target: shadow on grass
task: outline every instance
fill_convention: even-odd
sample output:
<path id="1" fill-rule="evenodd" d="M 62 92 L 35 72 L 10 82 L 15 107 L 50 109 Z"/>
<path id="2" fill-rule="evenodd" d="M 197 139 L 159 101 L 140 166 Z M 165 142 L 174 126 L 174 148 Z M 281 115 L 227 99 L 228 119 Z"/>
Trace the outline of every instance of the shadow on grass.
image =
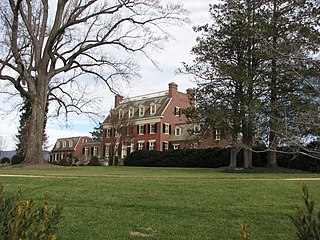
<path id="1" fill-rule="evenodd" d="M 227 168 L 223 168 L 222 172 L 227 173 L 297 173 L 295 174 L 304 173 L 311 173 L 305 171 L 293 169 L 277 167 L 259 167 L 241 168 L 235 168 L 225 167 Z"/>

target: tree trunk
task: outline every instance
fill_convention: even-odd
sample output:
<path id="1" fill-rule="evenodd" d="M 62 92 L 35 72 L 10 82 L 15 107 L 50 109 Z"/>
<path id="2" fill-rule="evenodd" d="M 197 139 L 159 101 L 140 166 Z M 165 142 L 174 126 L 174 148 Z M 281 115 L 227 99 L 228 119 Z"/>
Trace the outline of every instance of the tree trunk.
<path id="1" fill-rule="evenodd" d="M 30 122 L 30 133 L 28 141 L 28 149 L 27 149 L 25 158 L 24 163 L 31 164 L 41 164 L 45 163 L 44 159 L 43 158 L 43 140 L 44 126 L 45 118 L 46 110 L 45 112 L 46 107 L 46 103 L 47 97 L 36 96 L 31 102 L 32 112 Z"/>
<path id="2" fill-rule="evenodd" d="M 269 147 L 268 166 L 276 167 L 277 165 L 276 153 L 277 139 L 277 122 L 276 118 L 278 117 L 277 111 L 277 94 L 278 92 L 277 87 L 277 83 L 278 73 L 277 68 L 278 66 L 276 57 L 277 53 L 274 52 L 272 55 L 271 64 L 271 77 L 269 89 L 270 93 L 270 114 L 269 119 L 270 117 L 269 124 Z M 273 1 L 273 30 L 277 29 L 277 25 L 276 24 L 278 20 L 277 17 L 277 1 Z M 277 33 L 275 30 L 272 34 L 272 47 L 273 51 L 276 51 L 277 47 L 277 39 L 278 41 Z"/>
<path id="3" fill-rule="evenodd" d="M 237 156 L 238 150 L 236 145 L 234 144 L 232 144 L 230 158 L 230 163 L 229 167 L 234 168 L 238 167 L 237 166 Z"/>
<path id="4" fill-rule="evenodd" d="M 252 150 L 247 148 L 244 148 L 243 153 L 244 163 L 244 167 L 247 168 L 252 167 Z"/>

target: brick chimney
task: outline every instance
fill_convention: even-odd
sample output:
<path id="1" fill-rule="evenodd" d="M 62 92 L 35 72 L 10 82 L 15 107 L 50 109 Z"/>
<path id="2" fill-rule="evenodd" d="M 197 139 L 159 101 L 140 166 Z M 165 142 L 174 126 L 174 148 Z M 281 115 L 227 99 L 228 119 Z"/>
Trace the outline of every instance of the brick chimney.
<path id="1" fill-rule="evenodd" d="M 116 94 L 115 97 L 115 108 L 120 104 L 123 99 L 123 97 L 118 94 Z"/>
<path id="2" fill-rule="evenodd" d="M 177 91 L 178 85 L 176 83 L 172 82 L 173 83 L 169 83 L 169 96 L 171 97 L 177 93 Z"/>

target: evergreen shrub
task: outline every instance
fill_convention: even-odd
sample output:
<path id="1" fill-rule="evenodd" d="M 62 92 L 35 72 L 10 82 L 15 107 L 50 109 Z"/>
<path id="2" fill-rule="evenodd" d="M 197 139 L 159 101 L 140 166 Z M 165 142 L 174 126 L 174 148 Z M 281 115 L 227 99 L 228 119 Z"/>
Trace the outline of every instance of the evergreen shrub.
<path id="1" fill-rule="evenodd" d="M 14 155 L 11 160 L 11 164 L 13 165 L 20 164 L 23 162 L 23 157 L 20 155 Z"/>
<path id="2" fill-rule="evenodd" d="M 230 156 L 230 149 L 226 148 L 209 148 L 205 149 L 182 149 L 163 151 L 156 151 L 140 150 L 133 152 L 125 159 L 124 164 L 126 166 L 135 166 L 158 167 L 180 167 L 203 168 L 216 168 L 229 166 Z M 291 153 L 295 149 L 285 148 L 280 149 L 281 153 L 277 153 L 277 163 L 279 167 L 287 168 L 320 173 L 320 160 L 316 158 L 313 158 L 304 154 L 295 154 Z M 253 167 L 266 167 L 268 160 L 268 153 L 266 149 L 260 148 L 255 148 L 253 154 L 253 161 L 252 163 Z M 243 167 L 243 151 L 240 151 L 237 156 L 237 167 Z M 287 152 L 286 154 L 282 152 Z"/>
<path id="3" fill-rule="evenodd" d="M 206 149 L 183 149 L 163 151 L 162 152 L 158 151 L 139 150 L 132 153 L 124 160 L 124 165 L 129 166 L 137 166 L 160 167 L 188 167 L 207 168 L 211 168 L 224 167 L 229 165 L 230 150 L 226 149 L 212 148 Z"/>
<path id="4" fill-rule="evenodd" d="M 60 160 L 57 164 L 61 166 L 71 166 L 71 159 L 67 157 L 68 158 L 64 158 Z"/>
<path id="5" fill-rule="evenodd" d="M 101 166 L 101 162 L 100 164 L 98 157 L 97 159 L 97 156 L 93 156 L 90 160 L 88 164 L 86 165 L 89 166 Z"/>
<path id="6" fill-rule="evenodd" d="M 7 164 L 5 163 L 10 164 L 10 159 L 6 157 L 5 157 L 1 159 L 1 164 Z"/>

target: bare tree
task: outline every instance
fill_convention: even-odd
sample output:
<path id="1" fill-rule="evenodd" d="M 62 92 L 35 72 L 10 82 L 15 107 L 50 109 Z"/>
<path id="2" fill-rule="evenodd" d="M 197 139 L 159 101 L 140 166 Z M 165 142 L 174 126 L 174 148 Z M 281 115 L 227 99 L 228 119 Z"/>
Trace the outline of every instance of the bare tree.
<path id="1" fill-rule="evenodd" d="M 119 151 L 119 147 L 120 147 L 125 143 L 131 142 L 133 135 L 133 131 L 134 121 L 133 119 L 129 117 L 129 112 L 125 110 L 127 109 L 121 109 L 117 108 L 111 110 L 105 122 L 105 126 L 109 127 L 112 133 L 111 140 L 111 149 L 110 147 L 111 153 L 110 151 L 112 158 L 112 165 L 116 165 L 116 155 L 117 157 Z M 127 106 L 131 105 L 127 102 Z"/>
<path id="2" fill-rule="evenodd" d="M 45 110 L 48 101 L 55 101 L 58 105 L 57 114 L 74 112 L 80 114 L 86 102 L 81 100 L 82 92 L 76 97 L 68 90 L 81 85 L 81 75 L 91 75 L 107 84 L 112 91 L 113 82 L 118 79 L 129 80 L 137 75 L 137 63 L 134 59 L 132 54 L 138 52 L 150 59 L 148 50 L 161 47 L 160 43 L 169 38 L 166 26 L 180 24 L 186 21 L 186 12 L 181 5 L 166 3 L 156 0 L 57 0 L 53 1 L 45 0 L 5 0 L 0 2 L 0 26 L 2 37 L 0 45 L 0 80 L 10 82 L 17 92 L 30 101 L 32 110 L 30 125 L 31 133 L 25 159 L 26 163 L 35 164 L 42 163 L 43 128 L 46 115 Z"/>

